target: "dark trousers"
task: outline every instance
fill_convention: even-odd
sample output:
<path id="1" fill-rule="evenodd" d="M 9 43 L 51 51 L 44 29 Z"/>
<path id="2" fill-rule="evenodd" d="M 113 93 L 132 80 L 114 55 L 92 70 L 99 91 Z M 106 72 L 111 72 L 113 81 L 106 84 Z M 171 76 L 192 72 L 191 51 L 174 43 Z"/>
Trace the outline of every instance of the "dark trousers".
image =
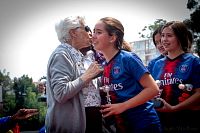
<path id="1" fill-rule="evenodd" d="M 87 107 L 85 108 L 86 114 L 86 133 L 102 133 L 102 115 L 100 111 L 100 107 Z"/>

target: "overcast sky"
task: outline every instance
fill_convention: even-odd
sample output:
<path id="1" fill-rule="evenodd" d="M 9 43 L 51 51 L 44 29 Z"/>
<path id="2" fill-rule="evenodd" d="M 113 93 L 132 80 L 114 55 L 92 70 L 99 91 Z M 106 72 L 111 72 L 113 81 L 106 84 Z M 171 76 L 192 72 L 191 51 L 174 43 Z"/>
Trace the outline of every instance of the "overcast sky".
<path id="1" fill-rule="evenodd" d="M 20 77 L 25 74 L 37 81 L 41 77 L 46 75 L 46 69 L 49 56 L 59 43 L 54 28 L 54 24 L 60 19 L 62 19 L 68 16 L 78 15 L 85 16 L 87 24 L 93 29 L 94 25 L 100 18 L 108 16 L 114 17 L 121 21 L 125 28 L 125 40 L 129 42 L 140 40 L 138 33 L 139 31 L 140 33 L 143 27 L 153 23 L 157 19 L 163 19 L 168 21 L 175 20 L 181 21 L 189 18 L 190 11 L 186 8 L 187 0 L 100 0 L 98 1 L 86 0 L 25 0 L 1 0 L 0 3 L 0 70 L 6 69 L 6 71 L 10 73 L 11 78 L 16 77 Z"/>

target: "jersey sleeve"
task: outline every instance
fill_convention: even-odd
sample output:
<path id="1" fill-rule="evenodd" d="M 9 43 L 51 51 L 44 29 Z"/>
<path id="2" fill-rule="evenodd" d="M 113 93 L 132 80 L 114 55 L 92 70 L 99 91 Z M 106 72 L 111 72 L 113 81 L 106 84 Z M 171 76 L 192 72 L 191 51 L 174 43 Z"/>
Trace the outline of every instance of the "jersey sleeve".
<path id="1" fill-rule="evenodd" d="M 130 74 L 134 76 L 135 79 L 139 81 L 141 78 L 145 73 L 149 73 L 148 68 L 147 70 L 147 66 L 146 68 L 141 60 L 136 54 L 132 53 L 132 55 L 128 57 L 126 64 L 127 65 L 125 65 L 128 70 L 129 73 L 130 71 Z"/>

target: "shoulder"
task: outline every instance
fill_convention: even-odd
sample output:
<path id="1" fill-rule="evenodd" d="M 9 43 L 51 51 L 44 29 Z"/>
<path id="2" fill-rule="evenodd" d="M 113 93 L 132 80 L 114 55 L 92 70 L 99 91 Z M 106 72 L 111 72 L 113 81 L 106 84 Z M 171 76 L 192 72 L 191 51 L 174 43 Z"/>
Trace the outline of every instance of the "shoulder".
<path id="1" fill-rule="evenodd" d="M 62 45 L 59 45 L 53 52 L 52 54 L 70 54 L 69 50 Z"/>
<path id="2" fill-rule="evenodd" d="M 59 58 L 59 60 L 62 59 L 66 58 L 71 59 L 69 58 L 73 56 L 69 50 L 62 45 L 59 45 L 52 53 L 50 57 L 50 60 L 53 60 L 51 59 L 56 60 L 54 59 Z"/>
<path id="3" fill-rule="evenodd" d="M 191 53 L 184 53 L 182 57 L 182 58 L 187 59 L 197 59 L 198 61 L 199 58 Z"/>
<path id="4" fill-rule="evenodd" d="M 153 64 L 158 60 L 163 58 L 164 56 L 161 55 L 157 57 L 152 59 L 153 60 L 150 60 L 148 65 Z"/>
<path id="5" fill-rule="evenodd" d="M 67 66 L 68 68 L 72 68 L 72 64 L 73 66 L 75 62 L 75 59 L 69 50 L 60 45 L 53 51 L 53 52 L 50 57 L 48 61 L 48 68 L 62 67 Z"/>
<path id="6" fill-rule="evenodd" d="M 142 61 L 139 57 L 139 56 L 132 52 L 125 51 L 121 51 L 121 54 L 123 54 L 123 57 L 121 61 L 124 67 L 128 69 L 126 70 L 133 71 L 143 71 L 147 72 L 147 69 Z"/>
<path id="7" fill-rule="evenodd" d="M 185 53 L 185 55 L 184 53 L 182 57 L 183 59 L 183 60 L 192 62 L 193 63 L 200 64 L 200 58 L 199 58 L 191 53 Z"/>
<path id="8" fill-rule="evenodd" d="M 11 121 L 11 116 L 8 116 L 0 118 L 0 124 L 2 124 L 8 122 L 10 119 Z"/>
<path id="9" fill-rule="evenodd" d="M 169 59 L 165 56 L 161 57 L 163 58 L 156 59 L 152 62 L 149 62 L 149 65 L 153 65 L 150 67 L 159 68 L 165 64 L 165 62 Z"/>
<path id="10" fill-rule="evenodd" d="M 126 60 L 131 61 L 129 60 L 135 61 L 133 60 L 138 61 L 142 61 L 138 55 L 133 52 L 125 51 L 126 50 L 121 50 L 121 53 L 119 54 L 121 54 L 123 59 Z"/>

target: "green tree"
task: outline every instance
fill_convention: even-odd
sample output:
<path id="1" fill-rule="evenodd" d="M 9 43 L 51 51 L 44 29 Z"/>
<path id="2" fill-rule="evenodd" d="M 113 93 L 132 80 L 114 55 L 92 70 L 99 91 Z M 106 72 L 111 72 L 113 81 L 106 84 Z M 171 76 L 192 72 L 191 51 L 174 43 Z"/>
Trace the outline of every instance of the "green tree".
<path id="1" fill-rule="evenodd" d="M 26 94 L 25 100 L 24 103 L 25 108 L 36 108 L 38 103 L 37 97 L 36 93 L 32 91 L 34 89 L 32 87 L 28 87 L 25 92 Z"/>
<path id="2" fill-rule="evenodd" d="M 9 72 L 6 72 L 6 69 L 3 69 L 3 71 L 0 71 L 0 86 L 1 84 L 3 88 L 5 88 L 10 87 L 10 86 L 12 82 L 12 81 L 9 75 Z"/>
<path id="3" fill-rule="evenodd" d="M 142 32 L 139 32 L 140 37 L 143 38 L 148 38 L 146 39 L 152 38 L 152 35 L 155 30 L 162 25 L 166 24 L 167 21 L 162 19 L 156 19 L 156 21 L 152 24 L 147 25 L 149 26 L 144 26 L 144 29 L 143 27 Z"/>
<path id="4" fill-rule="evenodd" d="M 14 82 L 13 87 L 15 93 L 16 99 L 16 108 L 18 109 L 27 107 L 25 105 L 25 99 L 27 95 L 27 88 L 31 87 L 33 89 L 31 90 L 36 92 L 36 88 L 34 84 L 33 85 L 33 81 L 32 78 L 29 78 L 28 75 L 24 75 L 19 78 L 14 78 Z"/>
<path id="5" fill-rule="evenodd" d="M 3 101 L 4 104 L 3 107 L 4 116 L 12 115 L 16 113 L 16 108 L 15 110 L 16 105 L 15 100 L 15 96 L 12 92 L 12 94 L 5 93 L 5 97 Z"/>
<path id="6" fill-rule="evenodd" d="M 200 1 L 198 0 L 188 0 L 187 7 L 192 13 L 190 15 L 190 19 L 188 19 L 184 20 L 184 23 L 193 31 L 194 37 L 194 43 L 196 44 L 195 47 L 195 51 L 198 55 L 199 57 L 200 55 Z"/>
<path id="7" fill-rule="evenodd" d="M 3 108 L 2 107 L 1 112 L 0 116 L 3 116 L 12 114 L 15 110 L 14 111 L 15 107 L 15 96 L 13 92 L 12 94 L 12 81 L 9 75 L 9 72 L 6 72 L 6 69 L 2 69 L 4 70 L 0 70 L 0 85 L 2 88 L 2 92 Z M 9 96 L 8 94 L 9 92 Z"/>
<path id="8" fill-rule="evenodd" d="M 28 108 L 35 108 L 39 109 L 40 114 L 39 116 L 39 120 L 41 123 L 45 121 L 44 120 L 46 113 L 46 102 L 39 102 L 38 99 L 39 96 L 34 92 L 33 92 L 31 87 L 29 87 L 28 89 L 27 87 L 26 94 L 27 94 L 25 98 L 25 107 Z"/>
<path id="9" fill-rule="evenodd" d="M 28 120 L 21 122 L 21 130 L 37 130 L 44 125 L 44 123 L 46 112 L 46 103 L 38 102 L 38 94 L 36 85 L 33 82 L 32 78 L 29 78 L 28 75 L 24 75 L 19 78 L 15 78 L 14 81 L 13 88 L 15 93 L 16 99 L 16 107 L 17 109 L 22 108 L 37 108 L 39 111 L 39 115 L 32 117 Z"/>
<path id="10" fill-rule="evenodd" d="M 18 109 L 23 108 L 35 108 L 39 109 L 39 115 L 34 116 L 27 120 L 21 121 L 20 123 L 21 127 L 21 131 L 28 130 L 37 130 L 43 126 L 44 124 L 45 117 L 46 113 L 46 102 L 39 102 L 38 99 L 38 94 L 36 86 L 33 82 L 32 78 L 29 78 L 28 75 L 24 75 L 19 78 L 16 78 L 16 76 L 13 80 L 9 77 L 9 73 L 4 69 L 3 71 L 0 71 L 0 84 L 2 87 L 4 93 L 3 94 L 3 112 L 0 116 L 5 116 L 15 114 Z"/>
<path id="11" fill-rule="evenodd" d="M 39 111 L 39 115 L 32 118 L 33 119 L 28 120 L 28 123 L 24 123 L 25 126 L 23 127 L 29 127 L 29 129 L 31 128 L 35 129 L 33 128 L 37 128 L 37 129 L 43 126 L 44 124 L 46 113 L 46 103 L 40 102 L 38 100 L 38 96 L 36 92 L 34 92 L 32 87 L 28 87 L 25 91 L 26 95 L 24 102 L 25 109 L 26 108 L 37 108 Z M 34 126 L 36 127 L 32 127 L 32 123 L 33 125 L 34 123 L 38 123 Z"/>

